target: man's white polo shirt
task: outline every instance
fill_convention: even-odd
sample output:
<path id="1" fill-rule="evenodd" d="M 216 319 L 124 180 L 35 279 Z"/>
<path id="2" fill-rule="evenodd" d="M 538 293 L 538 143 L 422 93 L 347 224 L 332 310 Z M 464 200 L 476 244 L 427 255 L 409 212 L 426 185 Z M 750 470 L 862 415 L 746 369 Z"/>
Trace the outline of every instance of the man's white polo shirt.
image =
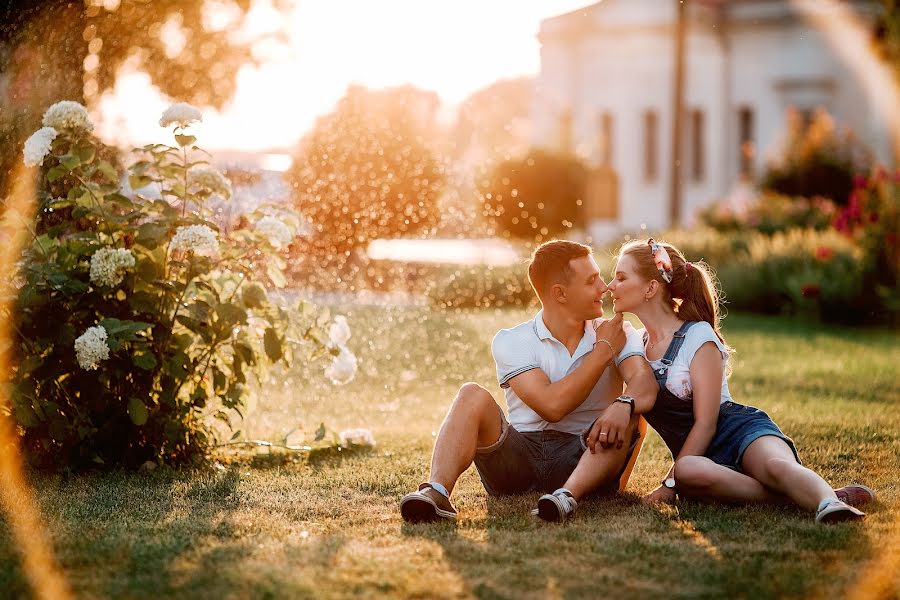
<path id="1" fill-rule="evenodd" d="M 510 329 L 500 330 L 493 339 L 492 350 L 500 385 L 505 391 L 508 410 L 508 422 L 519 431 L 538 431 L 549 429 L 578 434 L 587 428 L 622 390 L 623 381 L 617 369 L 608 367 L 583 403 L 572 412 L 556 423 L 551 423 L 543 419 L 517 396 L 509 385 L 509 379 L 532 369 L 542 369 L 552 383 L 560 380 L 580 365 L 587 354 L 593 349 L 596 339 L 592 321 L 586 321 L 584 334 L 574 354 L 570 355 L 565 345 L 554 338 L 544 322 L 542 309 L 533 319 Z M 615 360 L 617 366 L 628 357 L 643 354 L 643 340 L 632 326 L 626 322 L 625 327 L 627 339 L 625 347 Z"/>

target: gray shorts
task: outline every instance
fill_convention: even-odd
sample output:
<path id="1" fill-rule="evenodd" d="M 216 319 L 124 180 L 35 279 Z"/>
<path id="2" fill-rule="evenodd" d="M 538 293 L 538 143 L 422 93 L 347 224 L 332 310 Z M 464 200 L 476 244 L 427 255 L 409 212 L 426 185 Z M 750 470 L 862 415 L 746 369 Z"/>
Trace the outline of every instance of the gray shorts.
<path id="1" fill-rule="evenodd" d="M 521 433 L 509 425 L 501 410 L 502 428 L 500 439 L 490 446 L 477 449 L 474 463 L 486 491 L 492 496 L 498 496 L 536 492 L 548 493 L 562 487 L 577 465 L 583 455 L 587 450 L 586 439 L 591 425 L 579 434 L 548 430 Z M 626 467 L 640 436 L 636 428 L 634 436 L 626 458 L 617 476 L 609 482 L 591 494 L 609 494 L 617 491 L 620 478 Z"/>

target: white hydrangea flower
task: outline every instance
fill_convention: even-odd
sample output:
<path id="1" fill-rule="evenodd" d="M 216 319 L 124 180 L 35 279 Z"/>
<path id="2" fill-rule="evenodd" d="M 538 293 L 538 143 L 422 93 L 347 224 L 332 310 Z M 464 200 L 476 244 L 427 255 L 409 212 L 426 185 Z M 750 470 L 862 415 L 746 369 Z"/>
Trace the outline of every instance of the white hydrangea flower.
<path id="1" fill-rule="evenodd" d="M 172 239 L 170 248 L 173 252 L 182 251 L 191 251 L 199 255 L 212 255 L 218 252 L 219 244 L 215 231 L 205 225 L 180 226 Z"/>
<path id="2" fill-rule="evenodd" d="M 329 329 L 329 337 L 332 345 L 336 347 L 343 347 L 351 337 L 351 332 L 346 317 L 342 315 L 338 315 L 334 319 Z"/>
<path id="3" fill-rule="evenodd" d="M 30 136 L 26 141 L 24 145 L 24 162 L 26 166 L 32 167 L 41 165 L 51 149 L 52 143 L 58 135 L 58 131 L 52 127 L 42 127 Z"/>
<path id="4" fill-rule="evenodd" d="M 135 258 L 131 250 L 118 248 L 104 248 L 99 250 L 91 257 L 90 274 L 91 281 L 98 285 L 113 287 L 119 284 L 123 279 L 127 269 L 134 267 L 135 263 Z"/>
<path id="5" fill-rule="evenodd" d="M 256 222 L 256 231 L 267 238 L 275 248 L 281 248 L 288 245 L 293 240 L 293 233 L 289 227 L 282 221 L 272 216 L 264 216 Z"/>
<path id="6" fill-rule="evenodd" d="M 199 192 L 205 192 L 221 196 L 226 200 L 230 199 L 232 195 L 232 187 L 230 181 L 220 172 L 216 169 L 208 165 L 196 165 L 189 170 L 188 175 L 188 182 L 189 186 L 194 193 Z"/>
<path id="7" fill-rule="evenodd" d="M 164 111 L 160 119 L 159 123 L 161 127 L 168 127 L 172 125 L 176 125 L 180 127 L 186 127 L 195 122 L 202 122 L 202 114 L 198 109 L 187 103 L 179 102 L 172 105 Z"/>
<path id="8" fill-rule="evenodd" d="M 109 358 L 109 349 L 106 342 L 108 335 L 105 329 L 101 326 L 95 326 L 87 329 L 81 336 L 77 338 L 74 345 L 76 353 L 76 357 L 80 367 L 86 370 L 93 370 L 98 368 L 100 362 Z"/>
<path id="9" fill-rule="evenodd" d="M 374 436 L 370 430 L 361 428 L 344 430 L 339 434 L 341 446 L 346 447 L 354 446 L 375 447 L 376 443 Z"/>
<path id="10" fill-rule="evenodd" d="M 92 132 L 94 127 L 90 119 L 87 109 L 80 103 L 73 101 L 60 101 L 50 106 L 44 114 L 42 122 L 44 126 L 54 128 L 60 130 L 69 128 L 82 130 L 86 132 Z"/>
<path id="11" fill-rule="evenodd" d="M 345 384 L 351 381 L 355 376 L 357 369 L 357 359 L 346 347 L 342 347 L 339 354 L 335 356 L 333 362 L 325 369 L 325 374 L 334 384 L 339 385 Z"/>

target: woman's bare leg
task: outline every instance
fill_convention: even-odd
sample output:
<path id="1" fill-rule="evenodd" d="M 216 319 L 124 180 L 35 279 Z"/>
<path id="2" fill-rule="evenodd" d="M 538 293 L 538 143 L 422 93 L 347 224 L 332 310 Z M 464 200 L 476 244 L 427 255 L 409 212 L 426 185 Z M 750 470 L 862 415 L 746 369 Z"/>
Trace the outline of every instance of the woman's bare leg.
<path id="1" fill-rule="evenodd" d="M 678 491 L 680 495 L 695 499 L 735 503 L 784 504 L 791 500 L 783 495 L 774 493 L 754 478 L 720 465 L 705 457 L 699 456 L 685 456 L 676 461 L 674 474 Z"/>
<path id="2" fill-rule="evenodd" d="M 760 438 L 751 443 L 745 452 L 742 461 L 742 465 L 745 472 L 766 487 L 789 497 L 802 508 L 813 511 L 817 509 L 823 500 L 838 500 L 837 496 L 831 486 L 818 474 L 798 463 L 792 451 L 786 442 L 779 437 L 768 435 Z"/>

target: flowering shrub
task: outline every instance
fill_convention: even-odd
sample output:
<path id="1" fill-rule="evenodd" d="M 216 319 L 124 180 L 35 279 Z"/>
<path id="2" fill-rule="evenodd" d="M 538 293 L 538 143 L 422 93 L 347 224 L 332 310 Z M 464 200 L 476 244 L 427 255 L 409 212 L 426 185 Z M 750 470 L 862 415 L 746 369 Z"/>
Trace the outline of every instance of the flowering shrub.
<path id="1" fill-rule="evenodd" d="M 774 194 L 762 194 L 753 202 L 740 210 L 736 210 L 723 203 L 716 203 L 699 213 L 700 222 L 713 229 L 724 232 L 739 231 L 756 231 L 770 235 L 786 231 L 793 228 L 811 228 L 817 230 L 829 229 L 836 212 L 835 204 L 826 198 L 818 197 L 811 198 L 799 197 L 791 197 Z"/>
<path id="2" fill-rule="evenodd" d="M 900 313 L 900 299 L 896 293 L 900 280 L 900 183 L 900 170 L 890 177 L 883 169 L 879 169 L 870 177 L 857 177 L 846 207 L 834 217 L 834 228 L 858 245 L 864 253 L 864 286 L 871 292 L 872 310 L 884 309 L 896 315 Z"/>
<path id="3" fill-rule="evenodd" d="M 814 111 L 807 124 L 799 111 L 793 110 L 788 112 L 787 137 L 783 155 L 779 161 L 768 165 L 759 183 L 762 189 L 787 196 L 824 197 L 841 204 L 845 203 L 852 188 L 854 173 L 867 170 L 872 161 L 869 153 L 849 131 L 839 132 L 833 119 L 823 108 Z"/>
<path id="4" fill-rule="evenodd" d="M 18 364 L 14 374 L 13 415 L 29 455 L 39 464 L 82 466 L 90 463 L 136 465 L 148 460 L 180 462 L 202 456 L 218 439 L 218 420 L 227 424 L 244 409 L 251 378 L 260 376 L 264 364 L 334 356 L 327 374 L 335 383 L 346 383 L 356 374 L 356 360 L 346 346 L 350 333 L 346 320 L 335 320 L 327 336 L 328 323 L 305 301 L 289 308 L 271 302 L 265 286 L 283 287 L 284 261 L 276 252 L 290 242 L 291 230 L 274 216 L 256 217 L 256 227 L 220 234 L 208 215 L 211 199 L 229 199 L 232 190 L 228 179 L 205 162 L 188 128 L 202 117 L 192 106 L 178 103 L 165 112 L 159 124 L 173 127 L 177 146 L 152 144 L 136 150 L 137 158 L 127 173 L 131 194 L 122 189 L 120 173 L 100 155 L 87 111 L 75 102 L 61 102 L 47 109 L 44 124 L 24 145 L 24 162 L 42 167 L 35 237 L 22 258 L 19 295 L 12 315 Z"/>
<path id="5" fill-rule="evenodd" d="M 858 322 L 875 319 L 867 304 L 867 291 L 863 285 L 864 256 L 859 247 L 834 231 L 817 231 L 809 229 L 795 229 L 773 235 L 741 232 L 723 233 L 708 229 L 698 229 L 688 232 L 671 232 L 662 238 L 680 248 L 689 260 L 704 260 L 713 267 L 725 296 L 726 306 L 731 309 L 774 314 L 791 314 L 806 313 L 830 322 Z"/>

